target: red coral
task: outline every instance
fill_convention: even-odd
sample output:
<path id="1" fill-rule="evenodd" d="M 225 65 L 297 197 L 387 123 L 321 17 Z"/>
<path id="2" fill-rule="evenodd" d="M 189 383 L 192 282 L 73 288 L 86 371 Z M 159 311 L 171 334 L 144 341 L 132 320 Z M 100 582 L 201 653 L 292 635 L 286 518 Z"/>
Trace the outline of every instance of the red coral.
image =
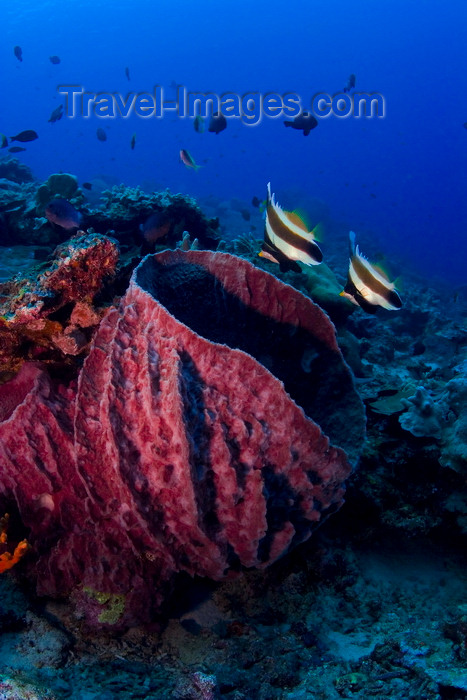
<path id="1" fill-rule="evenodd" d="M 306 539 L 318 522 L 342 504 L 343 482 L 351 470 L 341 447 L 333 447 L 312 417 L 331 435 L 333 441 L 356 455 L 364 433 L 363 409 L 337 345 L 333 325 L 319 307 L 271 275 L 232 255 L 195 251 L 169 251 L 145 258 L 136 271 L 120 306 L 109 311 L 101 323 L 75 387 L 54 389 L 46 374 L 26 365 L 17 379 L 1 388 L 13 397 L 0 425 L 0 493 L 15 501 L 39 556 L 32 570 L 40 594 L 53 595 L 90 590 L 95 600 L 103 593 L 125 600 L 119 623 L 150 619 L 163 600 L 166 584 L 178 570 L 218 579 L 234 568 L 268 565 L 292 546 Z"/>

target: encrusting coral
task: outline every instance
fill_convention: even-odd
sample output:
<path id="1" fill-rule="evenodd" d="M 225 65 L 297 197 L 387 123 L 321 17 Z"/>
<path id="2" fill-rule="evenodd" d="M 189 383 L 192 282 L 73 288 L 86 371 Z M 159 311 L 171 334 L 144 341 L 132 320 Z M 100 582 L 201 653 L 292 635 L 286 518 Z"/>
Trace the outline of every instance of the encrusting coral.
<path id="1" fill-rule="evenodd" d="M 114 276 L 119 258 L 119 249 L 116 241 L 108 237 L 80 232 L 56 249 L 52 263 L 38 274 L 35 268 L 25 280 L 20 278 L 0 285 L 0 377 L 6 373 L 18 370 L 25 359 L 46 362 L 63 362 L 64 356 L 80 354 L 90 342 L 92 329 L 99 321 L 104 310 L 92 304 L 94 295 L 102 289 L 103 284 Z"/>
<path id="2" fill-rule="evenodd" d="M 0 554 L 0 574 L 12 568 L 16 564 L 17 564 L 27 551 L 29 547 L 27 540 L 21 540 L 15 547 L 13 552 L 6 551 Z M 9 518 L 9 514 L 6 514 L 0 518 L 0 546 L 7 544 L 7 533 Z"/>

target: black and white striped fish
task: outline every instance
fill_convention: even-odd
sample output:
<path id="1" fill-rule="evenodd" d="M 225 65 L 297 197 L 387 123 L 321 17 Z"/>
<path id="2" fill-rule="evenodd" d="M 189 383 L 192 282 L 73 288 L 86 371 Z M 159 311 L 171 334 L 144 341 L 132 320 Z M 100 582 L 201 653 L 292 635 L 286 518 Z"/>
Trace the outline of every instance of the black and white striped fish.
<path id="1" fill-rule="evenodd" d="M 298 262 L 308 265 L 319 264 L 323 258 L 322 252 L 315 240 L 314 231 L 310 231 L 298 215 L 293 212 L 284 211 L 275 200 L 274 194 L 271 194 L 270 183 L 267 184 L 267 202 L 264 239 L 259 255 L 279 264 L 281 271 L 291 270 L 301 272 Z"/>
<path id="2" fill-rule="evenodd" d="M 368 261 L 360 252 L 359 248 L 355 241 L 355 234 L 352 230 L 349 235 L 350 241 L 350 260 L 347 283 L 341 295 L 347 298 L 355 304 L 359 306 L 368 313 L 374 313 L 379 306 L 389 310 L 396 310 L 402 308 L 402 302 L 393 282 L 390 282 L 382 270 Z"/>

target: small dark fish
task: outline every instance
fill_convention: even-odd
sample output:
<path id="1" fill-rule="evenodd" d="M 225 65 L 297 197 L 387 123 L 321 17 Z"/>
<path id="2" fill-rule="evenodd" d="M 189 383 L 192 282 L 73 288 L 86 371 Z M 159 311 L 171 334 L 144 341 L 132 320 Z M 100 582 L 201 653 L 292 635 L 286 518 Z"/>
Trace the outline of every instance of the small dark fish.
<path id="1" fill-rule="evenodd" d="M 136 133 L 133 133 L 130 144 L 131 145 L 131 149 L 134 150 L 136 142 Z"/>
<path id="2" fill-rule="evenodd" d="M 128 67 L 125 67 L 125 75 L 128 81 L 130 81 L 130 72 Z"/>
<path id="3" fill-rule="evenodd" d="M 197 165 L 194 160 L 190 153 L 185 149 L 181 149 L 179 154 L 181 162 L 188 168 L 197 171 L 201 166 Z"/>
<path id="4" fill-rule="evenodd" d="M 53 55 L 49 57 L 49 59 L 52 64 L 56 65 L 60 64 L 61 60 L 57 55 Z"/>
<path id="5" fill-rule="evenodd" d="M 87 190 L 92 190 L 92 184 L 89 182 L 84 182 L 83 184 L 82 182 L 82 187 Z"/>
<path id="6" fill-rule="evenodd" d="M 284 121 L 284 125 L 287 127 L 290 127 L 297 130 L 302 130 L 305 137 L 309 134 L 311 130 L 317 127 L 318 123 L 317 119 L 312 115 L 307 112 L 303 112 L 293 119 L 293 121 Z"/>
<path id="7" fill-rule="evenodd" d="M 302 262 L 306 265 L 315 265 L 321 263 L 323 256 L 321 250 L 315 240 L 314 231 L 310 231 L 298 215 L 293 212 L 284 211 L 275 200 L 274 194 L 271 194 L 270 183 L 267 185 L 267 203 L 264 239 L 259 256 L 279 264 L 281 271 L 291 270 L 297 272 L 302 272 L 298 262 Z"/>
<path id="8" fill-rule="evenodd" d="M 467 129 L 467 123 L 466 121 L 463 125 L 464 128 Z"/>
<path id="9" fill-rule="evenodd" d="M 10 139 L 11 141 L 26 142 L 30 142 L 37 139 L 38 135 L 35 131 L 31 130 L 26 130 L 21 132 L 15 136 L 11 136 Z"/>
<path id="10" fill-rule="evenodd" d="M 348 92 L 352 89 L 355 88 L 356 82 L 356 77 L 353 73 L 349 76 L 348 81 L 346 86 L 344 89 L 344 93 Z"/>
<path id="11" fill-rule="evenodd" d="M 253 207 L 258 208 L 260 207 L 261 201 L 258 197 L 254 196 L 251 203 Z"/>
<path id="12" fill-rule="evenodd" d="M 14 146 L 12 147 L 11 147 L 7 150 L 11 153 L 17 153 L 22 152 L 27 150 L 26 148 L 18 146 Z"/>
<path id="13" fill-rule="evenodd" d="M 209 123 L 208 132 L 218 134 L 227 128 L 227 121 L 225 117 L 222 113 L 216 112 L 212 115 Z"/>
<path id="14" fill-rule="evenodd" d="M 102 127 L 99 127 L 96 132 L 97 138 L 98 140 L 103 142 L 107 140 L 107 135 L 105 131 Z"/>
<path id="15" fill-rule="evenodd" d="M 389 280 L 383 271 L 371 263 L 361 254 L 358 246 L 355 241 L 355 234 L 352 230 L 349 235 L 350 241 L 350 259 L 347 283 L 340 295 L 348 299 L 368 313 L 373 314 L 380 307 L 390 310 L 396 310 L 402 308 L 402 302 L 394 283 Z"/>
<path id="16" fill-rule="evenodd" d="M 245 221 L 249 221 L 251 217 L 250 212 L 246 209 L 242 209 L 240 212 L 240 213 L 242 217 Z"/>
<path id="17" fill-rule="evenodd" d="M 203 133 L 205 130 L 205 123 L 203 118 L 199 115 L 197 115 L 194 120 L 194 128 L 197 133 Z"/>
<path id="18" fill-rule="evenodd" d="M 61 119 L 63 116 L 63 104 L 61 104 L 53 110 L 48 121 L 50 123 L 54 123 Z"/>
<path id="19" fill-rule="evenodd" d="M 0 149 L 6 148 L 8 145 L 8 141 L 7 137 L 3 134 L 0 134 L 0 136 L 1 144 Z"/>
<path id="20" fill-rule="evenodd" d="M 142 235 L 147 244 L 153 244 L 168 233 L 172 225 L 172 221 L 165 212 L 155 212 L 149 216 L 149 217 L 144 224 L 141 224 L 139 228 Z"/>
<path id="21" fill-rule="evenodd" d="M 45 215 L 49 222 L 59 226 L 68 231 L 79 228 L 81 222 L 82 216 L 80 212 L 79 213 L 67 199 L 57 198 L 49 202 L 45 209 Z"/>
<path id="22" fill-rule="evenodd" d="M 22 50 L 20 46 L 15 46 L 14 49 L 14 54 L 17 59 L 21 62 L 22 62 Z"/>

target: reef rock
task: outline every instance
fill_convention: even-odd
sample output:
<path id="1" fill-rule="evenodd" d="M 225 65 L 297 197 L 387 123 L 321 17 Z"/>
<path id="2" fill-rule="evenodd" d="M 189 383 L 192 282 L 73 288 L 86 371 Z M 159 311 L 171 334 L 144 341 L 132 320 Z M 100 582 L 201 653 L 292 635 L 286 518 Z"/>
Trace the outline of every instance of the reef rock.
<path id="1" fill-rule="evenodd" d="M 19 277 L 0 285 L 0 379 L 3 373 L 18 370 L 25 358 L 45 362 L 55 362 L 62 363 L 64 355 L 75 355 L 84 351 L 90 340 L 93 326 L 97 325 L 104 310 L 92 307 L 93 299 L 114 276 L 119 258 L 119 248 L 116 240 L 97 234 L 86 234 L 80 231 L 65 243 L 57 247 L 54 253 L 54 259 L 49 268 L 38 275 L 36 267 L 31 267 L 23 280 Z M 82 328 L 91 329 L 83 335 Z"/>
<path id="2" fill-rule="evenodd" d="M 350 373 L 337 346 L 334 327 L 324 312 L 297 291 L 244 260 L 228 254 L 177 250 L 146 257 L 135 270 L 129 287 L 119 306 L 110 310 L 100 324 L 78 379 L 68 386 L 57 386 L 40 366 L 25 364 L 16 378 L 0 387 L 0 503 L 4 512 L 12 505 L 26 526 L 32 549 L 22 564 L 36 581 L 39 595 L 73 595 L 79 610 L 89 624 L 120 626 L 151 619 L 161 606 L 175 572 L 185 572 L 218 580 L 242 567 L 264 567 L 310 536 L 313 529 L 343 503 L 343 483 L 351 469 L 344 447 L 355 460 L 364 436 L 364 412 Z"/>

